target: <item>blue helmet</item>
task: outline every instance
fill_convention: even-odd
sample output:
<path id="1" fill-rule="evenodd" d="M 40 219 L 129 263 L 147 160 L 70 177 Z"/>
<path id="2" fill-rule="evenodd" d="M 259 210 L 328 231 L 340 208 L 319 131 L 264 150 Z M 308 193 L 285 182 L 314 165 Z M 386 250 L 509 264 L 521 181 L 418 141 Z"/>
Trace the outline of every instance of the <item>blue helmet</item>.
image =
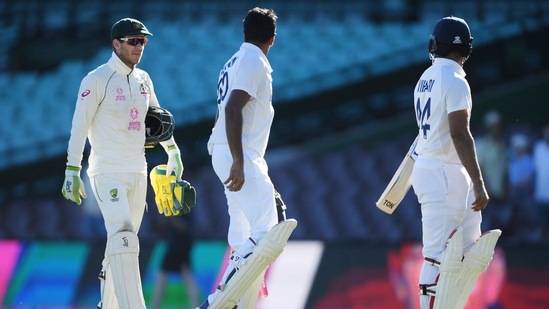
<path id="1" fill-rule="evenodd" d="M 472 43 L 473 39 L 468 25 L 463 19 L 452 16 L 448 16 L 439 20 L 435 26 L 429 41 L 429 54 L 432 56 L 439 56 L 443 57 L 454 51 L 458 51 L 461 56 L 468 58 L 472 50 Z"/>

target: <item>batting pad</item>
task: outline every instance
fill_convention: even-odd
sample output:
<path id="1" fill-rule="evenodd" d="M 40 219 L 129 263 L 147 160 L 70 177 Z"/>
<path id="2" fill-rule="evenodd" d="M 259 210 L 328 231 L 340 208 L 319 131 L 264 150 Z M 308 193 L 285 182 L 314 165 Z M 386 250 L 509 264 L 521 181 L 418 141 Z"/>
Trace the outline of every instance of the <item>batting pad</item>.
<path id="1" fill-rule="evenodd" d="M 109 265 L 107 264 L 106 268 L 101 271 L 99 275 L 100 284 L 101 292 L 101 301 L 97 307 L 101 309 L 118 309 L 118 301 L 116 297 L 113 280 L 112 277 Z"/>
<path id="2" fill-rule="evenodd" d="M 435 296 L 434 309 L 444 309 L 453 308 L 456 300 L 457 278 L 462 266 L 461 261 L 463 257 L 463 231 L 462 227 L 458 227 L 450 236 L 447 242 L 446 248 L 442 253 L 440 259 L 440 275 L 436 287 L 436 292 Z"/>
<path id="3" fill-rule="evenodd" d="M 108 239 L 106 253 L 118 302 L 121 309 L 146 309 L 142 289 L 138 258 L 139 250 L 139 241 L 137 236 L 134 232 L 124 231 L 113 235 Z M 103 309 L 111 309 L 106 307 Z"/>
<path id="4" fill-rule="evenodd" d="M 487 232 L 480 236 L 478 240 L 470 250 L 466 252 L 462 267 L 457 277 L 456 285 L 459 292 L 455 300 L 455 304 L 454 308 L 462 308 L 464 307 L 475 284 L 480 274 L 487 269 L 493 257 L 496 244 L 503 231 L 496 229 Z"/>
<path id="5" fill-rule="evenodd" d="M 209 307 L 211 309 L 232 309 L 239 301 L 242 296 L 248 289 L 264 272 L 269 265 L 277 259 L 284 249 L 291 234 L 297 225 L 296 219 L 289 219 L 275 225 L 259 242 L 246 264 L 240 268 L 227 283 L 224 289 L 217 296 Z"/>
<path id="6" fill-rule="evenodd" d="M 255 280 L 248 288 L 241 297 L 237 309 L 255 309 L 258 299 L 266 269 L 255 279 Z"/>

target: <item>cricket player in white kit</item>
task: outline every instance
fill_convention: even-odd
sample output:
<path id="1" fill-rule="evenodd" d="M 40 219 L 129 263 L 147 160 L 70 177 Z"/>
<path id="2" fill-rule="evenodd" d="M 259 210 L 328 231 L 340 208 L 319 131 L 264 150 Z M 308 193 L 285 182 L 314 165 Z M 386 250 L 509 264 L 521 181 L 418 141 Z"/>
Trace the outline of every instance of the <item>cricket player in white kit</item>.
<path id="1" fill-rule="evenodd" d="M 234 252 L 218 289 L 199 308 L 209 308 L 224 285 L 245 262 L 261 239 L 280 221 L 284 221 L 284 216 L 280 199 L 275 199 L 275 190 L 268 173 L 268 168 L 264 158 L 274 114 L 272 103 L 272 69 L 266 56 L 275 39 L 277 17 L 272 9 L 253 8 L 248 12 L 244 22 L 244 42 L 239 49 L 226 63 L 220 71 L 218 86 L 218 115 L 207 146 L 212 159 L 213 168 L 220 180 L 224 184 L 230 218 L 230 224 L 228 234 L 228 242 Z M 250 289 L 249 304 L 240 303 L 239 308 L 255 308 L 261 281 L 257 280 Z"/>
<path id="2" fill-rule="evenodd" d="M 463 69 L 463 65 L 471 53 L 473 39 L 467 24 L 463 19 L 450 16 L 442 19 L 437 22 L 430 40 L 429 49 L 432 65 L 424 71 L 416 86 L 414 94 L 414 105 L 419 131 L 418 143 L 415 150 L 418 155 L 412 173 L 412 185 L 421 205 L 423 240 L 423 255 L 425 260 L 420 273 L 419 288 L 421 308 L 463 308 L 477 277 L 487 266 L 492 257 L 495 244 L 501 232 L 497 230 L 490 231 L 481 237 L 481 212 L 487 205 L 489 199 L 478 163 L 474 142 L 469 126 L 472 104 L 471 92 Z"/>
<path id="3" fill-rule="evenodd" d="M 85 143 L 88 138 L 92 149 L 88 158 L 89 166 L 87 171 L 94 194 L 104 219 L 107 236 L 106 248 L 101 273 L 101 301 L 97 307 L 105 309 L 117 308 L 130 309 L 145 308 L 138 262 L 139 246 L 138 233 L 146 205 L 147 179 L 147 163 L 145 157 L 145 117 L 150 106 L 159 106 L 150 77 L 145 71 L 139 69 L 135 66 L 140 62 L 148 36 L 152 35 L 140 21 L 125 17 L 114 24 L 111 31 L 113 53 L 109 61 L 91 72 L 82 80 L 72 122 L 72 126 L 68 149 L 67 164 L 62 192 L 65 197 L 80 205 L 81 198 L 86 198 L 85 187 L 80 177 L 81 165 Z M 160 142 L 168 154 L 168 170 L 173 170 L 180 179 L 183 171 L 179 150 L 172 135 L 169 140 Z"/>

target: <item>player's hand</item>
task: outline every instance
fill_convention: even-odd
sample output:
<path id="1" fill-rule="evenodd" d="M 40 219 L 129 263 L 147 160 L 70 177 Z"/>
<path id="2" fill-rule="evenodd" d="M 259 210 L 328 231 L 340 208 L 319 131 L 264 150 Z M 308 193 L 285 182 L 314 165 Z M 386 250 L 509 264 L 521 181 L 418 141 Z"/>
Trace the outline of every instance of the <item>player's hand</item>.
<path id="1" fill-rule="evenodd" d="M 79 205 L 82 203 L 81 197 L 86 198 L 87 196 L 84 183 L 80 177 L 80 167 L 71 166 L 67 166 L 65 172 L 65 178 L 63 186 L 61 191 L 63 196 L 67 199 L 72 201 Z"/>
<path id="2" fill-rule="evenodd" d="M 475 211 L 480 211 L 485 209 L 489 201 L 489 197 L 485 187 L 482 183 L 482 185 L 474 185 L 473 189 L 474 191 L 475 200 L 472 204 L 472 209 Z"/>
<path id="3" fill-rule="evenodd" d="M 243 163 L 242 163 L 238 161 L 233 161 L 230 172 L 229 176 L 224 182 L 224 183 L 226 187 L 229 191 L 236 192 L 240 190 L 244 184 L 245 180 L 244 172 Z"/>
<path id="4" fill-rule="evenodd" d="M 168 155 L 167 169 L 167 173 L 168 175 L 174 172 L 177 180 L 181 180 L 184 168 L 183 165 L 181 158 L 180 151 L 175 145 L 171 145 L 173 146 L 169 146 Z"/>
<path id="5" fill-rule="evenodd" d="M 174 215 L 173 208 L 174 204 L 172 186 L 171 188 L 171 183 L 176 181 L 176 177 L 174 173 L 171 173 L 171 175 L 167 175 L 167 170 L 166 165 L 159 165 L 151 170 L 150 177 L 151 185 L 154 191 L 155 195 L 155 201 L 159 213 L 169 217 Z"/>

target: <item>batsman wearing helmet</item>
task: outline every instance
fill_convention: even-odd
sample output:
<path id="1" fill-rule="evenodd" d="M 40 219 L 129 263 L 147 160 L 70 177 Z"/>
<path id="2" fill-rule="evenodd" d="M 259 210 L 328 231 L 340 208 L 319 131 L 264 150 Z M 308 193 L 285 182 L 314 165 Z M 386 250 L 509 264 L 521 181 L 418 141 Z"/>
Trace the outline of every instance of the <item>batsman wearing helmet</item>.
<path id="1" fill-rule="evenodd" d="M 80 205 L 86 193 L 80 174 L 85 144 L 88 138 L 91 148 L 87 171 L 93 192 L 103 216 L 107 235 L 105 254 L 100 275 L 101 283 L 101 301 L 97 308 L 117 308 L 132 309 L 145 308 L 140 276 L 138 257 L 140 251 L 138 233 L 146 206 L 147 178 L 147 165 L 145 157 L 145 146 L 152 147 L 157 143 L 161 144 L 168 154 L 167 170 L 181 180 L 183 168 L 179 150 L 173 138 L 173 116 L 160 107 L 149 74 L 135 67 L 140 61 L 151 33 L 140 21 L 130 18 L 124 18 L 115 23 L 111 30 L 112 55 L 108 62 L 91 71 L 82 79 L 74 113 L 68 148 L 67 162 L 62 193 L 64 197 Z"/>
<path id="2" fill-rule="evenodd" d="M 441 19 L 436 23 L 429 42 L 429 53 L 433 64 L 424 71 L 416 85 L 414 95 L 414 106 L 419 132 L 418 142 L 415 150 L 418 155 L 412 171 L 412 185 L 421 205 L 424 261 L 419 278 L 420 308 L 463 308 L 478 277 L 488 266 L 501 231 L 492 230 L 480 235 L 481 211 L 486 207 L 489 200 L 477 159 L 474 141 L 469 126 L 472 105 L 471 92 L 462 67 L 471 53 L 473 37 L 466 22 L 460 18 L 450 16 Z"/>
<path id="3" fill-rule="evenodd" d="M 227 268 L 216 290 L 199 308 L 232 308 L 236 305 L 244 309 L 255 308 L 263 275 L 268 265 L 276 259 L 284 247 L 297 222 L 292 219 L 285 220 L 284 203 L 275 190 L 268 173 L 267 165 L 264 159 L 274 113 L 272 102 L 272 86 L 271 67 L 266 55 L 275 41 L 277 16 L 272 9 L 256 8 L 249 10 L 243 22 L 244 30 L 244 42 L 239 49 L 226 63 L 220 71 L 218 86 L 218 115 L 208 142 L 208 148 L 215 172 L 224 186 L 230 218 L 228 241 L 234 252 L 231 257 Z"/>

